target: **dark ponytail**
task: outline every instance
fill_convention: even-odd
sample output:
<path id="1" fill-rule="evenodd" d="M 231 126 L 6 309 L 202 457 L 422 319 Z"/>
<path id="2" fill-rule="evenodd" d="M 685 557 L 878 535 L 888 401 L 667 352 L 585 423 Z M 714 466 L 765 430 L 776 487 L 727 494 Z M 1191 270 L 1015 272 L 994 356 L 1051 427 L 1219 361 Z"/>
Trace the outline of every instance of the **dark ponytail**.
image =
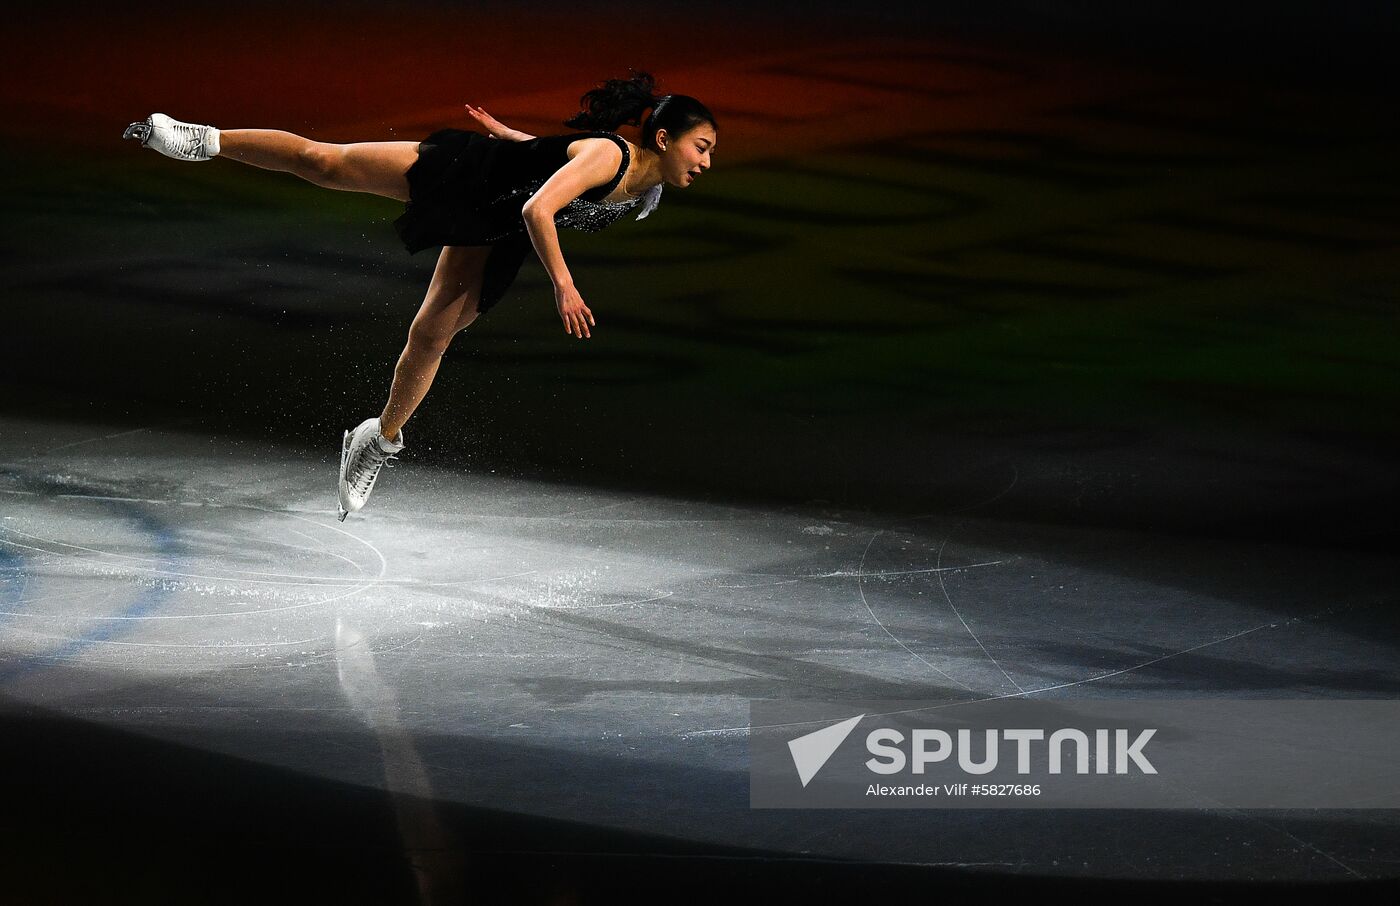
<path id="1" fill-rule="evenodd" d="M 633 70 L 631 79 L 611 79 L 584 94 L 580 100 L 581 111 L 563 124 L 572 128 L 602 131 L 615 131 L 621 125 L 642 125 L 642 147 L 656 150 L 655 135 L 663 127 L 673 138 L 704 122 L 718 129 L 715 118 L 705 106 L 695 98 L 684 95 L 656 96 L 655 81 L 651 74 Z M 652 111 L 643 124 L 642 115 L 648 108 Z"/>
<path id="2" fill-rule="evenodd" d="M 643 112 L 655 105 L 658 99 L 654 94 L 655 80 L 649 73 L 633 71 L 633 77 L 629 79 L 609 79 L 600 86 L 585 93 L 580 100 L 581 111 L 570 119 L 565 121 L 564 125 L 573 128 L 604 131 L 615 131 L 620 125 L 640 125 Z"/>

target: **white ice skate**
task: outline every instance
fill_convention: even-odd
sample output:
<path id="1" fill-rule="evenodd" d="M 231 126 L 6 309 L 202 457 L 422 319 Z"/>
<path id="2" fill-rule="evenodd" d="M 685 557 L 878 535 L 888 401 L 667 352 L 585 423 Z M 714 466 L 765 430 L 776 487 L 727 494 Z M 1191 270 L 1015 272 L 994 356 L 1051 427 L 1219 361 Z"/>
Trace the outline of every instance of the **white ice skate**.
<path id="1" fill-rule="evenodd" d="M 396 456 L 404 447 L 402 430 L 396 442 L 385 441 L 380 434 L 380 420 L 373 417 L 363 422 L 353 430 L 344 432 L 338 488 L 339 501 L 338 518 L 343 522 L 348 514 L 360 510 L 367 502 L 382 467 Z"/>
<path id="2" fill-rule="evenodd" d="M 124 139 L 137 138 L 144 147 L 151 148 L 170 158 L 189 161 L 206 161 L 219 154 L 219 131 L 212 126 L 191 124 L 178 121 L 164 114 L 154 113 L 144 121 L 133 123 L 127 127 L 123 134 Z"/>

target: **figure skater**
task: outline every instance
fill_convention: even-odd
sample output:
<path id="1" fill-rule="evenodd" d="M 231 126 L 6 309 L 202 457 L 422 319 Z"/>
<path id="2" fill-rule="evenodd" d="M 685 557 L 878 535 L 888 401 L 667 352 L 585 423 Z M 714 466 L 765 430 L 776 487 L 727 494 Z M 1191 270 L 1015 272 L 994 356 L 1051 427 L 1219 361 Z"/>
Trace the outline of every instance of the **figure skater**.
<path id="1" fill-rule="evenodd" d="M 683 189 L 709 168 L 717 139 L 715 118 L 700 101 L 685 95 L 656 96 L 653 76 L 637 71 L 631 79 L 610 79 L 581 96 L 581 111 L 563 125 L 588 131 L 538 137 L 505 127 L 479 107 L 466 107 L 488 135 L 447 127 L 422 140 L 336 144 L 317 142 L 288 132 L 258 129 L 225 130 L 181 122 L 159 113 L 128 127 L 123 135 L 177 160 L 203 161 L 218 157 L 296 175 L 322 187 L 375 194 L 406 203 L 394 227 L 410 253 L 442 245 L 426 297 L 411 325 L 382 414 L 343 434 L 338 490 L 340 520 L 364 507 L 383 465 L 404 448 L 403 426 L 424 398 L 451 339 L 502 298 L 532 247 L 553 281 L 556 306 L 567 334 L 589 339 L 596 320 L 577 289 L 559 248 L 558 226 L 597 232 L 639 206 L 638 221 L 653 211 L 665 183 Z M 641 145 L 634 145 L 614 132 L 621 124 L 641 125 Z"/>

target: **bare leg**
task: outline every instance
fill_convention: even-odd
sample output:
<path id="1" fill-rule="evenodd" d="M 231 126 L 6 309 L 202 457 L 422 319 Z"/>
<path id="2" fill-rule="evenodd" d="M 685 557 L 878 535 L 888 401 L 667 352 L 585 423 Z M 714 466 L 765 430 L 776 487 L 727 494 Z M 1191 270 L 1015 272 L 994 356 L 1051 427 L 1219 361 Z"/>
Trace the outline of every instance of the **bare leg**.
<path id="1" fill-rule="evenodd" d="M 441 359 L 453 337 L 476 318 L 486 261 L 491 247 L 449 247 L 443 248 L 425 299 L 410 327 L 408 341 L 398 361 L 388 401 L 380 418 L 380 433 L 387 439 L 396 440 L 402 427 L 424 398 L 435 376 Z"/>
<path id="2" fill-rule="evenodd" d="M 411 141 L 372 142 L 341 144 L 317 142 L 292 133 L 278 130 L 241 129 L 237 130 L 220 130 L 220 156 L 266 169 L 292 173 L 317 185 L 333 189 L 371 193 L 401 201 L 409 200 L 409 187 L 405 174 L 417 158 L 418 143 Z"/>

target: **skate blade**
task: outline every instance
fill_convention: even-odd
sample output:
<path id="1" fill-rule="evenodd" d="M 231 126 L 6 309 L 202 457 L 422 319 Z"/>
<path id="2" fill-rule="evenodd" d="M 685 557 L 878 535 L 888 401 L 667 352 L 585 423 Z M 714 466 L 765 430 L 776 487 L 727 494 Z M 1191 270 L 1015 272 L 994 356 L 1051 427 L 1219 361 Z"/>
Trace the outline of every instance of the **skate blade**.
<path id="1" fill-rule="evenodd" d="M 344 522 L 349 512 L 340 500 L 340 490 L 339 483 L 343 481 L 351 437 L 351 432 L 347 430 L 343 433 L 342 446 L 342 454 L 340 464 L 340 469 L 338 480 L 337 495 L 338 499 L 337 503 L 338 521 Z"/>

